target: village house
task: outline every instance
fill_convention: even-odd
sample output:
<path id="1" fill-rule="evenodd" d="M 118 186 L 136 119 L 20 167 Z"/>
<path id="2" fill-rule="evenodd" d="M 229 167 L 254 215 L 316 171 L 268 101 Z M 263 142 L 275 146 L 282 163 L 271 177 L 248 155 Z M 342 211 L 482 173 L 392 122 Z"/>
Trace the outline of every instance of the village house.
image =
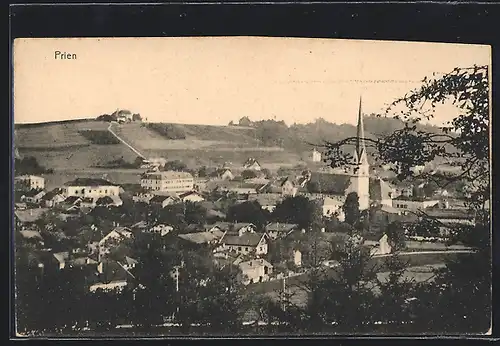
<path id="1" fill-rule="evenodd" d="M 140 183 L 142 188 L 151 191 L 159 191 L 166 192 L 181 193 L 191 191 L 194 189 L 194 179 L 191 173 L 187 172 L 167 171 L 163 171 L 161 172 L 148 172 L 141 175 Z"/>
<path id="2" fill-rule="evenodd" d="M 184 234 L 179 234 L 178 237 L 190 243 L 198 245 L 214 245 L 219 243 L 221 238 L 224 233 L 217 231 L 204 231 L 200 232 L 196 232 Z"/>
<path id="3" fill-rule="evenodd" d="M 26 210 L 27 208 L 27 206 L 25 202 L 16 202 L 14 205 L 14 209 L 17 210 Z"/>
<path id="4" fill-rule="evenodd" d="M 69 209 L 73 207 L 80 207 L 82 200 L 82 198 L 75 196 L 71 196 L 64 199 L 64 201 L 59 204 L 62 209 Z"/>
<path id="5" fill-rule="evenodd" d="M 121 265 L 124 269 L 129 271 L 133 270 L 137 266 L 138 262 L 137 260 L 128 256 L 124 256 L 123 260 L 117 261 L 119 265 Z"/>
<path id="6" fill-rule="evenodd" d="M 321 204 L 323 216 L 328 217 L 336 217 L 340 222 L 344 221 L 345 217 L 343 210 L 343 206 L 345 202 L 344 196 L 329 196 L 321 198 Z"/>
<path id="7" fill-rule="evenodd" d="M 96 207 L 96 199 L 91 197 L 86 197 L 82 198 L 79 204 L 79 207 L 82 208 L 88 208 L 92 209 Z"/>
<path id="8" fill-rule="evenodd" d="M 260 171 L 262 170 L 262 166 L 260 164 L 256 159 L 252 158 L 248 158 L 246 162 L 243 164 L 243 168 L 249 170 Z"/>
<path id="9" fill-rule="evenodd" d="M 67 197 L 71 196 L 75 196 L 85 198 L 98 198 L 106 196 L 119 196 L 120 190 L 120 186 L 103 179 L 93 178 L 78 178 L 65 184 L 62 193 Z"/>
<path id="10" fill-rule="evenodd" d="M 291 233 L 300 229 L 298 225 L 297 224 L 279 223 L 271 223 L 265 226 L 265 231 L 269 238 L 275 240 L 273 239 L 281 238 L 285 237 Z"/>
<path id="11" fill-rule="evenodd" d="M 150 200 L 149 204 L 153 206 L 164 208 L 169 205 L 173 205 L 179 201 L 178 197 L 174 195 L 156 195 Z"/>
<path id="12" fill-rule="evenodd" d="M 298 188 L 296 184 L 292 178 L 288 177 L 287 177 L 283 179 L 281 183 L 281 187 L 282 191 L 281 192 L 283 197 L 293 197 L 297 194 Z"/>
<path id="13" fill-rule="evenodd" d="M 247 255 L 245 254 L 263 255 L 267 254 L 268 248 L 267 235 L 264 233 L 256 233 L 252 231 L 247 231 L 246 227 L 236 228 L 235 226 L 234 231 L 228 232 L 224 235 L 220 241 L 220 244 L 222 244 L 222 248 L 227 249 L 236 253 Z"/>
<path id="14" fill-rule="evenodd" d="M 439 200 L 430 198 L 409 196 L 401 195 L 400 197 L 394 198 L 392 202 L 392 206 L 402 212 L 406 212 L 410 211 L 413 212 L 435 206 L 439 204 Z"/>
<path id="15" fill-rule="evenodd" d="M 144 165 L 148 167 L 146 168 L 162 168 L 166 166 L 167 161 L 165 158 L 159 157 L 152 157 L 145 160 L 143 161 Z M 142 165 L 141 168 L 143 168 Z"/>
<path id="16" fill-rule="evenodd" d="M 364 241 L 363 244 L 366 247 L 370 248 L 370 255 L 374 256 L 375 255 L 386 255 L 392 253 L 392 247 L 389 241 L 389 238 L 387 234 L 383 233 L 382 235 L 367 235 L 363 236 Z"/>
<path id="17" fill-rule="evenodd" d="M 184 202 L 191 202 L 195 203 L 196 202 L 200 202 L 205 200 L 202 195 L 194 191 L 189 191 L 181 194 L 179 194 L 179 198 Z"/>
<path id="18" fill-rule="evenodd" d="M 248 201 L 252 202 L 254 201 L 258 202 L 263 210 L 266 210 L 270 212 L 273 212 L 276 207 L 276 205 L 282 201 L 283 197 L 279 194 L 263 193 L 265 194 L 257 194 L 249 195 L 248 197 Z"/>
<path id="19" fill-rule="evenodd" d="M 19 231 L 20 234 L 23 240 L 28 244 L 30 244 L 39 247 L 43 247 L 44 245 L 44 240 L 42 236 L 39 231 L 27 229 L 28 230 L 23 230 Z"/>
<path id="20" fill-rule="evenodd" d="M 318 163 L 316 162 L 321 162 L 322 159 L 321 154 L 315 147 L 312 152 L 312 162 Z"/>
<path id="21" fill-rule="evenodd" d="M 16 228 L 21 230 L 28 229 L 32 225 L 36 224 L 36 221 L 40 220 L 49 209 L 47 208 L 34 208 L 32 209 L 20 210 L 16 210 L 14 214 L 15 216 L 15 222 Z"/>
<path id="22" fill-rule="evenodd" d="M 230 168 L 220 168 L 211 173 L 209 177 L 214 178 L 222 180 L 232 180 L 234 179 L 234 175 Z"/>
<path id="23" fill-rule="evenodd" d="M 53 258 L 57 269 L 62 270 L 67 268 L 71 268 L 86 267 L 86 266 L 93 267 L 97 267 L 97 261 L 96 261 L 84 254 L 73 253 L 72 251 L 67 251 L 63 252 L 53 253 Z"/>
<path id="24" fill-rule="evenodd" d="M 241 262 L 237 265 L 240 267 L 242 274 L 242 281 L 244 285 L 260 282 L 264 282 L 269 280 L 273 270 L 273 265 L 264 259 L 260 258 L 258 259 L 253 259 L 246 261 Z"/>
<path id="25" fill-rule="evenodd" d="M 32 204 L 37 204 L 41 202 L 43 197 L 46 193 L 45 191 L 41 190 L 31 190 L 22 194 L 20 199 L 22 203 L 23 202 L 24 202 Z"/>
<path id="26" fill-rule="evenodd" d="M 423 217 L 431 219 L 438 221 L 440 236 L 446 237 L 450 235 L 450 231 L 454 228 L 458 228 L 464 226 L 471 226 L 475 223 L 474 219 L 474 215 L 467 210 L 463 209 L 442 209 L 434 207 L 432 208 L 424 209 L 425 216 Z"/>
<path id="27" fill-rule="evenodd" d="M 297 267 L 301 267 L 302 265 L 302 254 L 300 250 L 296 249 L 295 248 L 292 252 L 292 258 L 293 264 Z"/>
<path id="28" fill-rule="evenodd" d="M 111 115 L 117 119 L 115 120 L 119 123 L 123 123 L 130 122 L 133 120 L 133 113 L 128 110 L 120 110 L 118 109 Z"/>
<path id="29" fill-rule="evenodd" d="M 122 290 L 131 283 L 135 283 L 135 276 L 116 261 L 105 261 L 99 263 L 97 271 L 94 276 L 88 279 L 91 283 L 89 286 L 89 291 L 94 292 L 101 290 L 105 292 L 118 291 Z"/>
<path id="30" fill-rule="evenodd" d="M 50 208 L 56 207 L 58 205 L 66 199 L 66 196 L 63 195 L 63 190 L 59 188 L 56 188 L 46 193 L 41 199 L 41 204 L 43 207 Z"/>
<path id="31" fill-rule="evenodd" d="M 123 202 L 119 196 L 103 196 L 105 197 L 96 198 L 95 201 L 95 205 L 97 206 L 112 207 L 116 207 L 120 206 L 124 203 Z"/>
<path id="32" fill-rule="evenodd" d="M 155 195 L 151 193 L 137 193 L 132 196 L 133 203 L 144 203 L 149 204 L 151 200 Z"/>
<path id="33" fill-rule="evenodd" d="M 111 252 L 111 249 L 128 240 L 132 238 L 133 234 L 129 228 L 123 227 L 116 227 L 109 233 L 100 240 L 98 244 L 99 258 L 101 258 L 107 255 Z"/>
<path id="34" fill-rule="evenodd" d="M 14 177 L 14 181 L 15 187 L 25 191 L 34 190 L 43 190 L 45 187 L 45 181 L 43 177 L 32 175 L 22 175 Z"/>
<path id="35" fill-rule="evenodd" d="M 164 224 L 158 224 L 150 228 L 145 231 L 147 233 L 153 234 L 157 234 L 161 236 L 164 236 L 168 234 L 173 231 L 174 228 L 172 226 Z"/>

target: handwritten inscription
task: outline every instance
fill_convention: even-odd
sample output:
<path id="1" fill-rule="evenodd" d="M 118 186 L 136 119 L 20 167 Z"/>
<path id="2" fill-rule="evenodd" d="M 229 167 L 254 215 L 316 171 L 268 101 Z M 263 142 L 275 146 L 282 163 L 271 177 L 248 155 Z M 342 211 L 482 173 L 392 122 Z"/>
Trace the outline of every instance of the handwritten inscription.
<path id="1" fill-rule="evenodd" d="M 54 59 L 57 60 L 75 60 L 77 59 L 77 55 L 75 53 L 71 53 L 58 51 L 56 50 L 54 53 Z"/>

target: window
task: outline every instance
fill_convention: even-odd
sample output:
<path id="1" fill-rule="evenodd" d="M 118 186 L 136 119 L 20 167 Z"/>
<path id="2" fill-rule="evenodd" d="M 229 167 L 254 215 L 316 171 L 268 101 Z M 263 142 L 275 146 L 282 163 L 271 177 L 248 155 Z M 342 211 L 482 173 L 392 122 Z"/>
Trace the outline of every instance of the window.
<path id="1" fill-rule="evenodd" d="M 245 251 L 249 251 L 249 248 L 247 247 L 246 246 Z"/>
<path id="2" fill-rule="evenodd" d="M 238 247 L 238 251 L 241 251 L 243 249 L 240 247 Z"/>

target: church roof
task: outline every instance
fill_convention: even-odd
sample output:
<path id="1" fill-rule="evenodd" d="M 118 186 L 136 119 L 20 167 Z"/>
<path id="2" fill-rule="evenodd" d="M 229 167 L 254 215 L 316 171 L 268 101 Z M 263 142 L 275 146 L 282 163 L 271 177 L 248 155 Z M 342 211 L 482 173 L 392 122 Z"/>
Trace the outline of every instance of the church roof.
<path id="1" fill-rule="evenodd" d="M 344 195 L 346 191 L 350 184 L 350 175 L 334 174 L 318 172 L 312 172 L 311 177 L 308 183 L 307 182 L 308 191 L 312 193 L 317 193 L 339 195 Z"/>

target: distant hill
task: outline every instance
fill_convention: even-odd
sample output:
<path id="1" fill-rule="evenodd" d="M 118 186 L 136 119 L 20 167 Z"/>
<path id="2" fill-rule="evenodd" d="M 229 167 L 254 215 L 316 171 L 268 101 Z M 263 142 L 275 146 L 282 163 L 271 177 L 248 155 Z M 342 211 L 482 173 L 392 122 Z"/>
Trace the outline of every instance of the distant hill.
<path id="1" fill-rule="evenodd" d="M 253 157 L 272 168 L 282 166 L 291 166 L 308 161 L 312 148 L 308 143 L 321 144 L 324 140 L 337 141 L 356 135 L 356 126 L 348 124 L 334 124 L 319 118 L 315 123 L 287 125 L 283 122 L 269 120 L 234 126 L 221 126 L 178 124 L 162 124 L 153 126 L 149 123 L 137 122 L 113 125 L 114 132 L 146 157 L 159 156 L 164 157 L 168 160 L 181 160 L 190 166 L 211 165 L 219 165 L 225 162 L 241 163 L 249 157 Z M 16 124 L 16 147 L 22 156 L 33 156 L 45 167 L 56 170 L 73 169 L 82 169 L 103 165 L 111 161 L 122 159 L 132 163 L 138 155 L 121 143 L 115 141 L 95 142 L 87 133 L 102 133 L 108 130 L 109 122 L 92 119 L 74 120 L 32 124 Z M 403 126 L 402 122 L 394 119 L 369 116 L 364 118 L 365 132 L 367 137 L 383 136 Z M 165 135 L 164 126 L 170 130 L 183 134 L 172 139 Z M 426 130 L 439 131 L 437 127 L 426 126 Z"/>

